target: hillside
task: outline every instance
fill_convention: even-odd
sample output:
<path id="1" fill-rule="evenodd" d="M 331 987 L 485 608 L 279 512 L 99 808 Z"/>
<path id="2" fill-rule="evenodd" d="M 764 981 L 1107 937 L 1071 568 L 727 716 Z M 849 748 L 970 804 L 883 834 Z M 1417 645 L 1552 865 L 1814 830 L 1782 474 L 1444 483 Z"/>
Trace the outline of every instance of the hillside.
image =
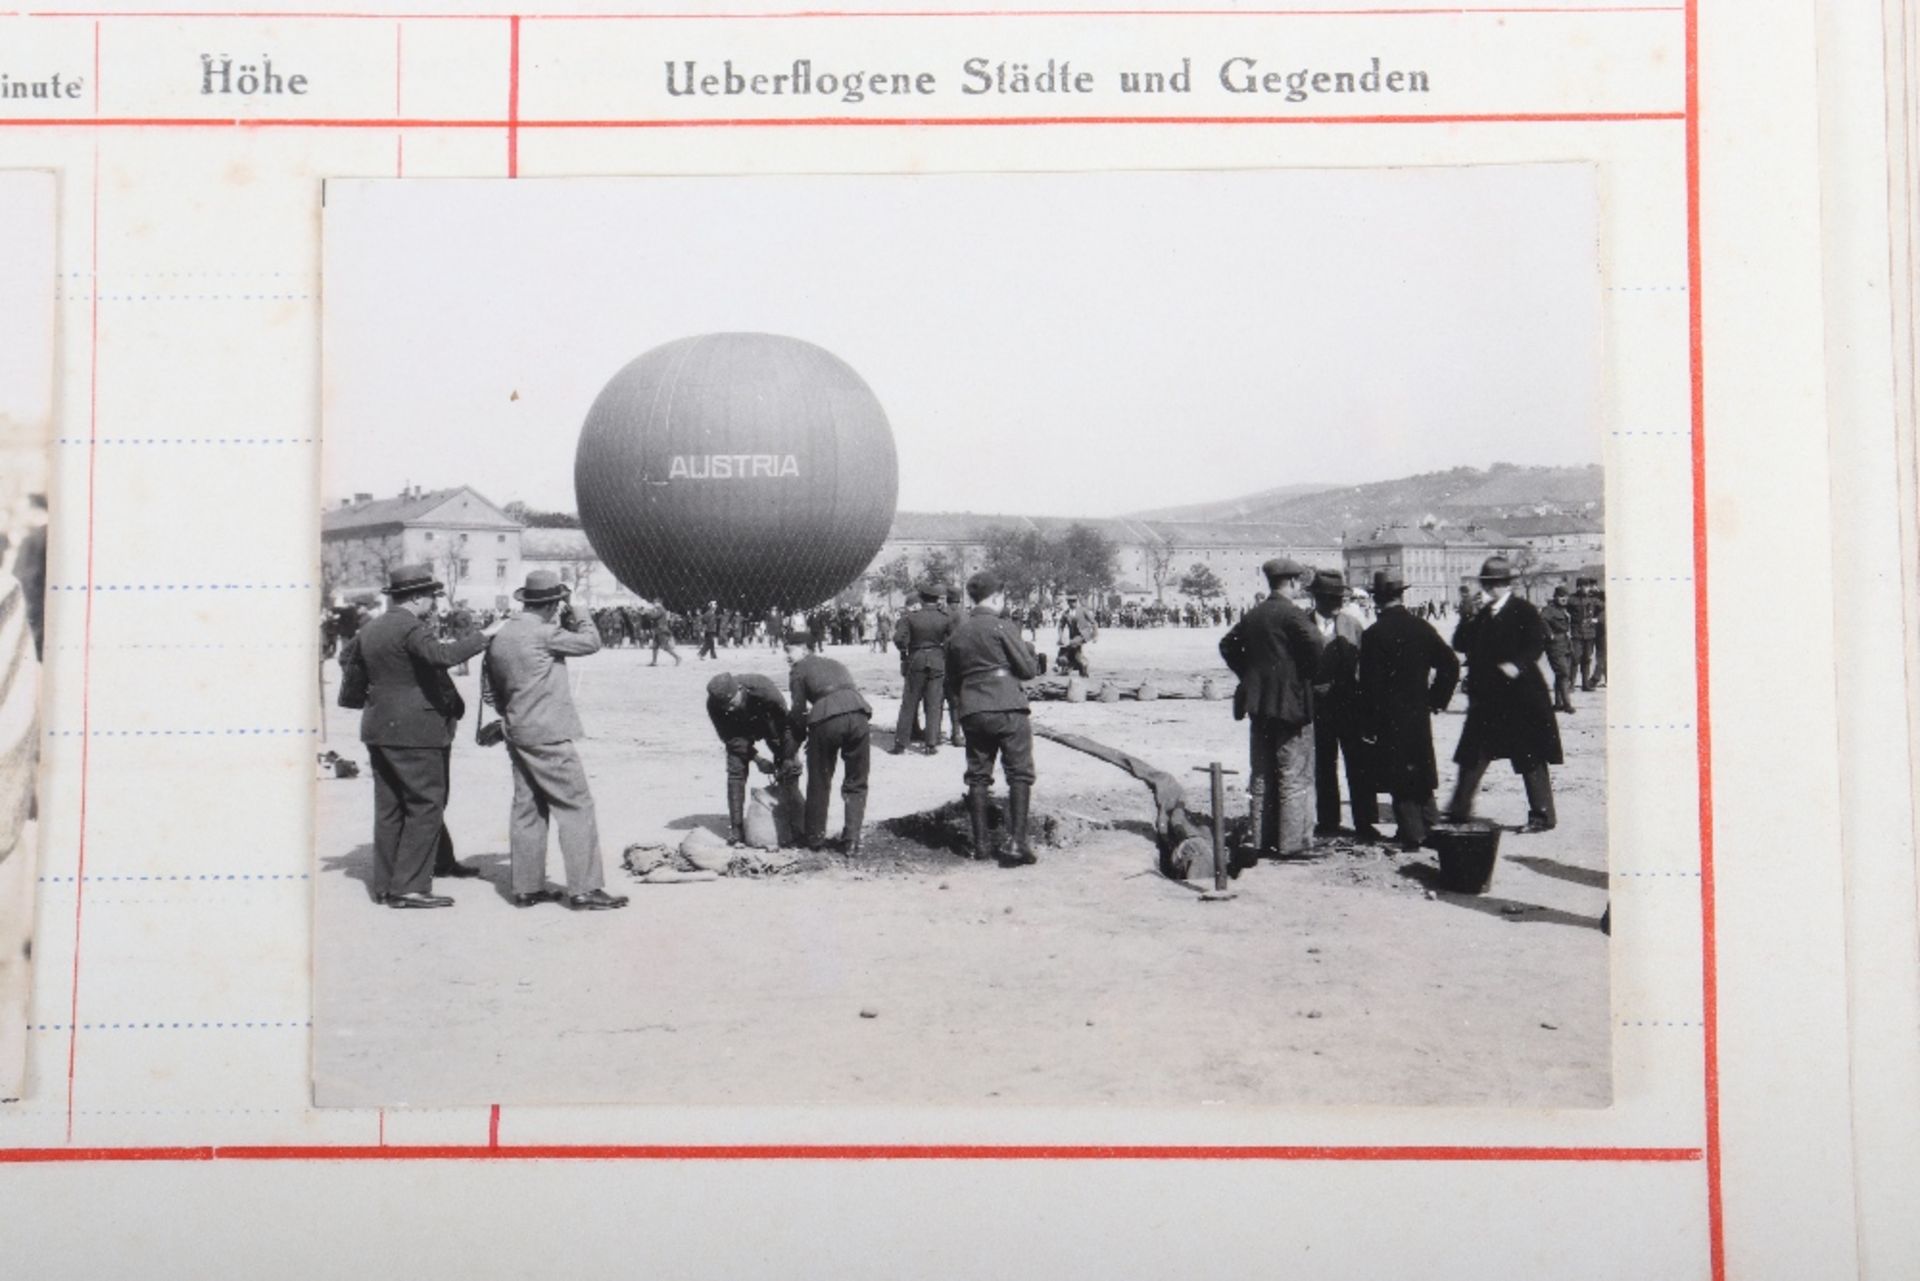
<path id="1" fill-rule="evenodd" d="M 1416 524 L 1429 516 L 1454 525 L 1525 515 L 1573 515 L 1602 519 L 1604 498 L 1602 470 L 1597 464 L 1577 467 L 1526 467 L 1497 463 L 1487 470 L 1466 467 L 1355 486 L 1294 485 L 1218 502 L 1143 514 L 1152 518 L 1238 522 L 1300 522 L 1324 526 L 1361 538 L 1383 524 Z"/>

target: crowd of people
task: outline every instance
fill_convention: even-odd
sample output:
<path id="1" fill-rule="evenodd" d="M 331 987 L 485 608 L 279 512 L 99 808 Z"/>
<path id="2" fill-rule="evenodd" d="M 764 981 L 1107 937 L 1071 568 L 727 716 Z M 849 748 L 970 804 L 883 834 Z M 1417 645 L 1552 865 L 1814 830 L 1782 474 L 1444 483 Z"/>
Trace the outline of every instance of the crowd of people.
<path id="1" fill-rule="evenodd" d="M 384 614 L 346 607 L 322 619 L 327 651 L 341 660 L 340 705 L 359 709 L 375 787 L 373 899 L 396 909 L 451 906 L 430 888 L 433 877 L 478 874 L 457 859 L 444 821 L 453 735 L 466 709 L 450 675 L 480 658 L 482 710 L 475 741 L 505 746 L 515 777 L 509 820 L 513 903 L 605 910 L 627 902 L 606 892 L 592 795 L 575 743 L 583 734 L 564 665 L 607 646 L 609 634 L 671 653 L 681 621 L 705 658 L 762 640 L 784 651 L 790 678 L 785 692 L 768 676 L 720 671 L 707 684 L 707 714 L 726 755 L 729 841 L 744 844 L 747 782 L 754 767 L 776 778 L 799 843 L 824 846 L 835 778 L 843 798 L 842 849 L 862 853 L 873 709 L 828 645 L 892 644 L 904 683 L 890 754 L 962 746 L 972 856 L 1014 866 L 1035 862 L 1028 831 L 1035 772 L 1026 683 L 1049 667 L 1034 642 L 1051 634 L 1057 671 L 1085 674 L 1106 613 L 1069 595 L 1057 609 L 1014 605 L 991 573 L 974 574 L 964 588 L 923 580 L 904 610 L 823 608 L 752 619 L 710 605 L 687 619 L 657 610 L 576 611 L 558 574 L 536 569 L 514 594 L 522 610 L 509 616 L 437 609 L 444 588 L 425 564 L 392 570 Z M 1556 715 L 1573 711 L 1571 689 L 1605 685 L 1605 596 L 1585 577 L 1538 609 L 1516 592 L 1512 566 L 1497 555 L 1481 566 L 1478 590 L 1463 586 L 1449 642 L 1431 623 L 1432 609 L 1407 606 L 1405 582 L 1379 572 L 1367 591 L 1281 556 L 1262 566 L 1270 590 L 1244 611 L 1215 606 L 1205 617 L 1227 627 L 1219 653 L 1240 681 L 1232 707 L 1249 729 L 1248 846 L 1255 855 L 1293 856 L 1340 832 L 1342 775 L 1356 841 L 1382 842 L 1378 796 L 1390 795 L 1397 843 L 1417 849 L 1441 816 L 1431 717 L 1449 705 L 1463 677 L 1468 706 L 1446 818 L 1467 821 L 1490 763 L 1508 760 L 1526 789 L 1529 832 L 1551 831 L 1557 821 L 1549 767 L 1563 762 Z M 1005 850 L 993 843 L 988 807 L 996 764 L 1007 784 Z M 545 883 L 549 825 L 557 827 L 566 873 L 564 891 Z M 1544 657 L 1556 675 L 1551 693 L 1539 668 Z"/>

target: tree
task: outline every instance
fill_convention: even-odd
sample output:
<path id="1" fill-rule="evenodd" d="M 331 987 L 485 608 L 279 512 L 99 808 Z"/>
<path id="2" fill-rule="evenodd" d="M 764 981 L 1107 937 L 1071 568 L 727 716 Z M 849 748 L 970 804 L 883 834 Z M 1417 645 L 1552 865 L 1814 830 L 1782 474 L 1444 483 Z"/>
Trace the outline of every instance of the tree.
<path id="1" fill-rule="evenodd" d="M 1206 563 L 1195 563 L 1189 572 L 1180 578 L 1179 589 L 1183 595 L 1196 599 L 1205 604 L 1213 598 L 1223 594 L 1223 585 L 1217 574 Z"/>
<path id="2" fill-rule="evenodd" d="M 1093 526 L 1075 522 L 1069 526 L 1058 538 L 1058 583 L 1066 592 L 1092 595 L 1110 588 L 1114 584 L 1117 555 L 1116 544 Z"/>
<path id="3" fill-rule="evenodd" d="M 927 551 L 922 564 L 922 576 L 930 582 L 945 583 L 954 576 L 955 566 L 953 560 L 946 550 L 938 548 Z"/>
<path id="4" fill-rule="evenodd" d="M 1173 545 L 1167 542 L 1159 542 L 1147 546 L 1146 555 L 1150 579 L 1155 589 L 1156 600 L 1164 602 L 1164 589 L 1173 577 L 1173 560 L 1177 553 Z"/>
<path id="5" fill-rule="evenodd" d="M 905 553 L 901 553 L 877 569 L 869 578 L 875 588 L 885 593 L 889 604 L 893 604 L 895 595 L 904 596 L 913 587 L 913 575 L 910 561 Z"/>
<path id="6" fill-rule="evenodd" d="M 984 531 L 983 567 L 999 579 L 1010 600 L 1028 601 L 1038 592 L 1051 587 L 1056 576 L 1055 551 L 1047 538 L 1035 529 L 993 525 Z"/>

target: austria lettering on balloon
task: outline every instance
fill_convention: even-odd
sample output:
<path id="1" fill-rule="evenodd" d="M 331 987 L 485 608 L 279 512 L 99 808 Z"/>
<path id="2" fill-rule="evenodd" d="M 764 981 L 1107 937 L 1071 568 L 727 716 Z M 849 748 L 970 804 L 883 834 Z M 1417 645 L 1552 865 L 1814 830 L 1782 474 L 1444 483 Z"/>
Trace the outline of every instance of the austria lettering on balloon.
<path id="1" fill-rule="evenodd" d="M 789 454 L 735 454 L 731 455 L 680 455 L 672 457 L 668 478 L 701 480 L 795 477 L 800 476 L 796 456 Z"/>

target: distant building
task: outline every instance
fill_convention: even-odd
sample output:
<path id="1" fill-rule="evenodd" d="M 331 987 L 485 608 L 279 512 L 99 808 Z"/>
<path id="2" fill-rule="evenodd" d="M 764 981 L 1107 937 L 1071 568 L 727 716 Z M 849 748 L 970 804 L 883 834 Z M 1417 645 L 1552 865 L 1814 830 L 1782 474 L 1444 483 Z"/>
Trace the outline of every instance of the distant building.
<path id="1" fill-rule="evenodd" d="M 648 603 L 621 583 L 598 557 L 583 529 L 574 528 L 527 527 L 521 534 L 521 554 L 526 570 L 551 569 L 573 590 L 572 599 L 577 606 L 588 610 L 616 606 L 637 606 Z"/>
<path id="2" fill-rule="evenodd" d="M 930 557 L 943 558 L 960 580 L 984 565 L 989 531 L 998 528 L 1028 529 L 1055 536 L 1075 523 L 1092 527 L 1111 541 L 1117 549 L 1115 583 L 1110 595 L 1134 603 L 1182 601 L 1178 583 L 1198 565 L 1209 567 L 1222 584 L 1225 600 L 1244 603 L 1266 588 L 1259 567 L 1269 558 L 1285 555 L 1317 567 L 1337 567 L 1343 562 L 1339 535 L 1327 530 L 1302 524 L 1142 520 L 1126 518 L 1064 518 L 965 513 L 926 513 L 898 512 L 889 535 L 868 571 L 870 577 L 904 556 L 914 577 L 923 573 Z"/>
<path id="3" fill-rule="evenodd" d="M 1521 542 L 1532 554 L 1532 570 L 1537 574 L 1587 574 L 1605 561 L 1604 528 L 1600 521 L 1581 516 L 1549 515 L 1507 518 L 1490 521 L 1489 526 L 1503 536 Z"/>
<path id="4" fill-rule="evenodd" d="M 1410 605 L 1456 601 L 1461 585 L 1475 581 L 1485 560 L 1497 553 L 1515 561 L 1526 546 L 1519 541 L 1473 527 L 1424 527 L 1383 529 L 1367 540 L 1347 545 L 1344 556 L 1348 584 L 1367 589 L 1377 572 L 1385 571 L 1407 583 L 1405 599 Z"/>
<path id="5" fill-rule="evenodd" d="M 322 511 L 322 577 L 328 593 L 338 601 L 377 598 L 394 566 L 427 562 L 446 587 L 451 603 L 474 610 L 512 608 L 511 590 L 524 582 L 521 547 L 523 525 L 472 488 L 463 486 L 427 491 L 414 486 L 389 499 L 362 493 Z"/>

